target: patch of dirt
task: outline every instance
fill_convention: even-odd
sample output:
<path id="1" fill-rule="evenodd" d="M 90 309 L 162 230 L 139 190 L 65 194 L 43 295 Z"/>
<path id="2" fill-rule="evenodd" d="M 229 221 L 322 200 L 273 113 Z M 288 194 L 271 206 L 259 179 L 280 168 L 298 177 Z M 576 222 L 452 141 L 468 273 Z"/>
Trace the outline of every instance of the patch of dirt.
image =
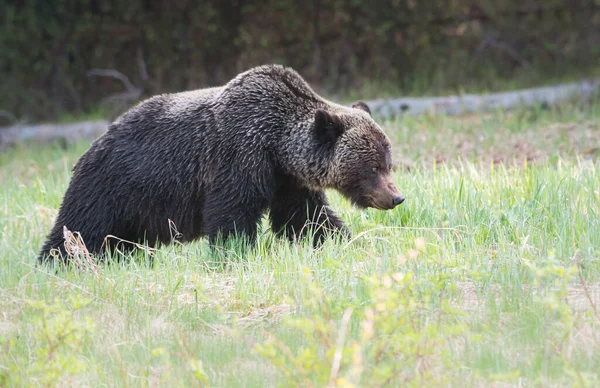
<path id="1" fill-rule="evenodd" d="M 103 304 L 96 309 L 79 313 L 82 316 L 89 316 L 95 324 L 97 329 L 105 334 L 108 338 L 118 338 L 126 331 L 126 319 L 119 309 L 117 307 L 110 304 Z"/>
<path id="2" fill-rule="evenodd" d="M 504 127 L 498 127 L 491 130 L 485 128 L 482 119 L 467 118 L 463 128 L 442 127 L 432 131 L 430 122 L 413 128 L 401 127 L 398 133 L 391 134 L 396 163 L 399 167 L 410 168 L 415 165 L 445 164 L 465 160 L 479 163 L 483 165 L 506 164 L 522 165 L 526 161 L 530 163 L 544 163 L 555 157 L 578 157 L 582 159 L 598 160 L 600 155 L 600 122 L 592 121 L 581 121 L 540 126 L 534 126 L 524 130 L 516 130 Z"/>
<path id="3" fill-rule="evenodd" d="M 9 335 L 16 330 L 16 325 L 10 322 L 8 322 L 0 321 L 0 336 Z"/>
<path id="4" fill-rule="evenodd" d="M 243 316 L 237 321 L 239 325 L 245 328 L 260 325 L 265 323 L 272 324 L 280 320 L 292 310 L 292 306 L 287 304 L 283 304 L 277 305 L 256 308 Z"/>
<path id="5" fill-rule="evenodd" d="M 568 288 L 567 302 L 574 312 L 579 313 L 590 311 L 593 309 L 592 302 L 600 314 L 600 284 L 587 284 L 585 289 L 581 284 L 575 284 Z M 456 306 L 467 311 L 477 310 L 481 303 L 485 303 L 485 301 L 478 298 L 476 286 L 473 282 L 456 282 L 456 286 L 459 297 L 458 296 Z M 495 294 L 496 302 L 500 302 L 499 288 L 493 285 L 492 290 Z M 524 287 L 524 292 L 527 292 L 527 287 Z"/>
<path id="6" fill-rule="evenodd" d="M 575 285 L 568 290 L 567 301 L 574 311 L 579 312 L 583 312 L 588 311 L 592 308 L 591 303 L 595 305 L 596 309 L 600 309 L 600 284 L 587 284 L 585 290 L 582 285 Z M 585 293 L 587 288 L 587 294 Z M 597 311 L 600 313 L 600 310 Z"/>

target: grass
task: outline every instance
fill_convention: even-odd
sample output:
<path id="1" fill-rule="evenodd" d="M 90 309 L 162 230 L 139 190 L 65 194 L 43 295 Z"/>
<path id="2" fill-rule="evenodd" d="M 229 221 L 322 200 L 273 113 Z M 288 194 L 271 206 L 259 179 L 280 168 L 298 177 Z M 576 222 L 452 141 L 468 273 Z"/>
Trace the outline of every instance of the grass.
<path id="1" fill-rule="evenodd" d="M 0 156 L 0 386 L 62 385 L 159 386 L 272 386 L 292 384 L 303 386 L 344 385 L 481 385 L 596 386 L 600 383 L 600 165 L 597 158 L 600 138 L 600 103 L 545 110 L 460 117 L 424 116 L 383 123 L 395 144 L 396 181 L 408 200 L 393 211 L 356 210 L 335 192 L 330 194 L 332 205 L 349 226 L 354 236 L 350 241 L 329 241 L 318 251 L 307 244 L 293 245 L 274 238 L 264 223 L 256 248 L 244 254 L 234 244 L 223 263 L 210 254 L 204 239 L 191 244 L 163 246 L 156 251 L 153 266 L 142 252 L 123 262 L 104 265 L 93 271 L 56 272 L 35 266 L 35 255 L 48 231 L 68 182 L 71 167 L 89 145 L 80 144 L 66 152 L 57 147 L 17 149 Z"/>

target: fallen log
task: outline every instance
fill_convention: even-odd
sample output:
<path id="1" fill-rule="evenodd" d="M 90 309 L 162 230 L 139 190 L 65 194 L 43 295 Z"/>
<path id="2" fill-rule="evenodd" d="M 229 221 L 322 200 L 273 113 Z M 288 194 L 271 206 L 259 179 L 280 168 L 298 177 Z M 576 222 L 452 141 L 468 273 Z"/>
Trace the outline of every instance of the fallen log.
<path id="1" fill-rule="evenodd" d="M 550 107 L 567 101 L 574 98 L 586 98 L 593 94 L 600 85 L 600 79 L 594 80 L 507 92 L 480 95 L 470 94 L 441 97 L 421 98 L 409 98 L 377 99 L 366 102 L 377 117 L 385 118 L 428 113 L 452 115 L 499 110 L 509 110 L 519 107 L 529 107 L 539 105 Z"/>
<path id="2" fill-rule="evenodd" d="M 587 98 L 597 91 L 600 86 L 600 79 L 508 92 L 478 95 L 470 94 L 440 97 L 377 99 L 367 102 L 375 116 L 380 119 L 428 113 L 454 115 L 499 110 L 509 110 L 519 107 L 529 107 L 539 105 L 551 107 L 575 98 Z M 0 127 L 0 153 L 15 144 L 29 142 L 44 143 L 59 142 L 66 145 L 83 140 L 93 140 L 103 134 L 107 130 L 108 121 L 88 121 L 78 123 L 64 124 L 20 125 L 8 127 Z"/>
<path id="3" fill-rule="evenodd" d="M 64 145 L 71 144 L 84 140 L 94 140 L 106 131 L 108 125 L 108 121 L 87 121 L 83 122 L 64 124 L 20 125 L 8 127 L 0 128 L 0 153 L 17 144 L 31 142 L 42 144 L 57 142 Z"/>

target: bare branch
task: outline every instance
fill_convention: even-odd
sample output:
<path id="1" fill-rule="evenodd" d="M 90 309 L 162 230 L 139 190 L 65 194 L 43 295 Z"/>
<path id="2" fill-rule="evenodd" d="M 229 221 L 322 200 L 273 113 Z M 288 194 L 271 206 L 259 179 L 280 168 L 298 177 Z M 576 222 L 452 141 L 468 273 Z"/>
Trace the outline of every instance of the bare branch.
<path id="1" fill-rule="evenodd" d="M 109 77 L 114 78 L 122 82 L 125 87 L 127 91 L 131 92 L 138 89 L 131 82 L 127 76 L 120 72 L 116 70 L 112 69 L 92 69 L 85 74 L 88 76 L 92 76 Z"/>
<path id="2" fill-rule="evenodd" d="M 86 73 L 87 76 L 91 76 L 108 77 L 116 79 L 120 81 L 124 85 L 126 92 L 113 95 L 103 99 L 103 102 L 114 102 L 127 101 L 134 100 L 140 97 L 142 93 L 142 89 L 138 88 L 134 86 L 126 75 L 116 70 L 112 69 L 92 69 Z"/>
<path id="3" fill-rule="evenodd" d="M 509 44 L 497 36 L 489 35 L 482 41 L 477 50 L 479 52 L 480 52 L 487 48 L 492 48 L 502 52 L 512 59 L 517 62 L 521 65 L 527 67 L 531 67 L 531 64 L 519 54 L 519 52 Z"/>
<path id="4" fill-rule="evenodd" d="M 344 312 L 343 316 L 340 329 L 338 335 L 337 341 L 330 374 L 330 383 L 333 384 L 336 382 L 341 364 L 343 350 L 347 329 L 351 316 L 353 309 L 349 308 Z"/>

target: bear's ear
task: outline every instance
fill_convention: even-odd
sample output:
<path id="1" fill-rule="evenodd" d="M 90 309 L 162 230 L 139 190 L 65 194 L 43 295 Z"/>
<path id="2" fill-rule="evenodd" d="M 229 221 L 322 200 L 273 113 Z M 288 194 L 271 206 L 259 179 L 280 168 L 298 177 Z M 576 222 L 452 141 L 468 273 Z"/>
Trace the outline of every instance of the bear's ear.
<path id="1" fill-rule="evenodd" d="M 317 109 L 315 116 L 315 120 L 314 129 L 317 136 L 326 140 L 334 141 L 342 134 L 344 130 L 343 125 L 340 119 L 337 115 L 330 113 L 322 109 Z"/>
<path id="2" fill-rule="evenodd" d="M 371 111 L 369 107 L 365 102 L 361 101 L 356 101 L 352 106 L 352 108 L 359 109 L 360 109 L 367 112 L 370 116 L 371 115 Z"/>

